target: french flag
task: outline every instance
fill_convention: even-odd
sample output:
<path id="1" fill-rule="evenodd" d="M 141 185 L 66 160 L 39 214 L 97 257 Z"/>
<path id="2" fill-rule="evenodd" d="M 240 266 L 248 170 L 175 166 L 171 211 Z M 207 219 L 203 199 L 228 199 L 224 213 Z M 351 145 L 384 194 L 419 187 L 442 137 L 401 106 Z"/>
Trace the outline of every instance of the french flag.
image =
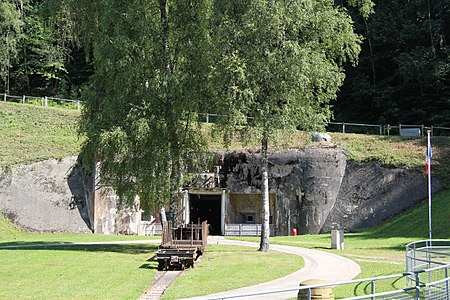
<path id="1" fill-rule="evenodd" d="M 428 139 L 426 155 L 426 168 L 425 173 L 428 174 L 431 170 L 431 166 L 432 150 L 431 143 L 430 139 Z"/>

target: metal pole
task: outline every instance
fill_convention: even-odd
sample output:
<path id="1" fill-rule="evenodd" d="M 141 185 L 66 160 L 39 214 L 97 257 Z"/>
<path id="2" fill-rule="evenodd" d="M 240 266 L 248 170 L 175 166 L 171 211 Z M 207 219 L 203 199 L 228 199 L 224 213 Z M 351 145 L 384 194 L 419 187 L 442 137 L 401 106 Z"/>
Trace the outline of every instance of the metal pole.
<path id="1" fill-rule="evenodd" d="M 24 95 L 23 94 L 22 100 L 22 104 L 25 104 L 25 100 L 26 96 Z"/>
<path id="2" fill-rule="evenodd" d="M 415 299 L 418 300 L 420 299 L 420 292 L 419 287 L 420 289 L 420 284 L 419 273 L 417 272 L 415 272 L 415 289 L 416 293 L 415 295 Z"/>
<path id="3" fill-rule="evenodd" d="M 376 281 L 372 280 L 371 285 L 371 292 L 372 296 L 371 299 L 374 300 L 375 300 L 375 295 L 374 297 L 375 291 L 375 282 Z"/>
<path id="4" fill-rule="evenodd" d="M 342 133 L 345 133 L 345 122 L 343 122 L 342 125 Z"/>
<path id="5" fill-rule="evenodd" d="M 431 176 L 432 170 L 431 157 L 432 159 L 432 151 L 431 146 L 430 135 L 431 131 L 429 129 L 427 132 L 427 153 L 428 173 L 428 188 L 429 208 L 429 233 L 430 245 L 431 247 L 432 235 L 432 180 Z"/>
<path id="6" fill-rule="evenodd" d="M 450 299 L 449 286 L 449 282 L 447 279 L 446 284 L 446 293 L 447 299 Z M 449 267 L 446 267 L 445 270 L 445 278 L 449 279 L 447 278 L 449 278 L 449 274 L 448 271 Z"/>

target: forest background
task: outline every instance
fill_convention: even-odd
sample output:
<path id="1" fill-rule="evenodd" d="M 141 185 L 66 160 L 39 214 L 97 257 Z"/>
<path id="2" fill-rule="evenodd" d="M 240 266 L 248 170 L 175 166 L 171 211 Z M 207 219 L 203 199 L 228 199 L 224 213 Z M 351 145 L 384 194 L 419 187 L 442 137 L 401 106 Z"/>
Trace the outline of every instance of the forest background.
<path id="1" fill-rule="evenodd" d="M 356 32 L 364 38 L 358 66 L 354 67 L 346 66 L 346 78 L 334 106 L 334 119 L 338 121 L 389 124 L 403 123 L 442 126 L 450 126 L 450 49 L 448 45 L 450 38 L 450 3 L 445 0 L 412 0 L 408 1 L 390 0 L 375 0 L 374 12 L 366 20 L 355 9 L 348 7 L 355 23 Z M 79 97 L 81 90 L 93 73 L 92 62 L 88 51 L 69 34 L 72 29 L 66 11 L 60 9 L 56 15 L 50 1 L 42 0 L 4 1 L 0 2 L 0 25 L 1 29 L 0 48 L 0 91 L 13 95 L 50 96 L 75 99 Z"/>

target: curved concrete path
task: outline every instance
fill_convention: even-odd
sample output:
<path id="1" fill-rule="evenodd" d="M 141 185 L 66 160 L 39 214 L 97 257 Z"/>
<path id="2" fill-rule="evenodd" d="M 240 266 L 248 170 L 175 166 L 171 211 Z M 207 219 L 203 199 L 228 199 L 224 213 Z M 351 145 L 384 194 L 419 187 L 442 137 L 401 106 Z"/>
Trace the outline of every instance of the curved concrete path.
<path id="1" fill-rule="evenodd" d="M 303 257 L 304 261 L 304 267 L 296 272 L 281 278 L 271 281 L 248 287 L 241 288 L 225 292 L 210 295 L 202 297 L 188 298 L 192 300 L 198 300 L 207 299 L 212 297 L 229 296 L 255 292 L 279 289 L 285 289 L 298 287 L 299 283 L 308 279 L 320 279 L 329 282 L 333 282 L 350 280 L 357 276 L 361 271 L 359 265 L 351 260 L 337 255 L 322 251 L 297 247 L 271 244 L 269 249 L 273 250 L 296 255 Z M 216 244 L 233 245 L 259 247 L 258 243 L 230 240 L 217 236 L 212 236 L 208 237 L 208 244 Z M 297 297 L 297 291 L 279 293 L 250 297 L 239 297 L 239 299 L 261 299 L 265 298 L 276 299 L 288 299 Z"/>

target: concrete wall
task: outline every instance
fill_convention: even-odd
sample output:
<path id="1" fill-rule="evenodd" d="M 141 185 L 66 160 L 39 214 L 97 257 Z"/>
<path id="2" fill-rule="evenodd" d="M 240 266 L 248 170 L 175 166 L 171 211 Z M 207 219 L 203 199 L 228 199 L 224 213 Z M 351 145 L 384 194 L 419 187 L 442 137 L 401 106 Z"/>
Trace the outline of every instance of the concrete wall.
<path id="1" fill-rule="evenodd" d="M 76 157 L 70 157 L 60 161 L 54 159 L 21 166 L 14 166 L 7 172 L 0 172 L 0 211 L 7 217 L 20 227 L 34 231 L 45 232 L 91 232 L 88 208 L 86 204 L 82 190 L 87 190 L 83 185 L 83 181 L 78 180 L 76 165 Z"/>
<path id="2" fill-rule="evenodd" d="M 333 147 L 326 148 L 320 147 L 312 147 L 305 150 L 294 150 L 274 152 L 270 154 L 269 161 L 270 166 L 269 179 L 270 192 L 276 194 L 276 218 L 275 224 L 280 235 L 288 235 L 293 227 L 301 233 L 307 233 L 311 234 L 329 232 L 333 229 L 344 229 L 348 231 L 357 231 L 376 226 L 388 218 L 396 215 L 426 198 L 427 192 L 426 177 L 421 174 L 414 173 L 399 169 L 390 169 L 384 168 L 374 163 L 356 164 L 347 160 L 344 150 Z M 261 193 L 261 176 L 259 170 L 260 158 L 258 154 L 247 152 L 224 153 L 221 164 L 220 179 L 221 187 L 227 189 L 232 193 Z M 435 183 L 434 191 L 439 190 L 439 184 Z"/>
<path id="3" fill-rule="evenodd" d="M 132 234 L 137 235 L 140 230 L 141 213 L 139 207 L 139 200 L 137 196 L 132 206 L 125 206 L 121 204 L 113 188 L 109 186 L 102 185 L 100 182 L 99 164 L 97 164 L 95 170 L 95 190 L 92 201 L 93 205 L 93 232 L 97 234 Z"/>

